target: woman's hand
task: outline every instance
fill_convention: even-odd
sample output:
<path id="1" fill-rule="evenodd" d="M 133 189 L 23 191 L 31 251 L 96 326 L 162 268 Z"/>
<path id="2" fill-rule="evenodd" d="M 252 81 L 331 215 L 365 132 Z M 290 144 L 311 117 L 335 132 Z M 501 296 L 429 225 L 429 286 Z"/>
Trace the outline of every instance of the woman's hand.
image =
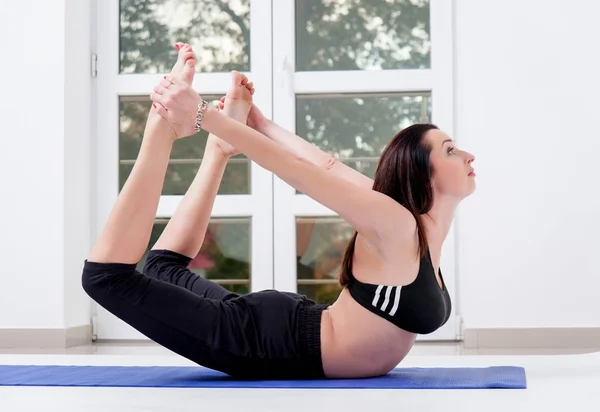
<path id="1" fill-rule="evenodd" d="M 150 97 L 154 104 L 157 114 L 169 122 L 173 126 L 177 139 L 191 136 L 197 133 L 195 129 L 196 118 L 198 111 L 198 107 L 202 102 L 202 97 L 197 94 L 193 89 L 191 84 L 177 77 L 168 76 L 155 87 L 153 92 Z M 185 67 L 196 62 L 192 60 L 188 60 Z M 191 68 L 187 70 L 193 70 L 193 66 Z"/>

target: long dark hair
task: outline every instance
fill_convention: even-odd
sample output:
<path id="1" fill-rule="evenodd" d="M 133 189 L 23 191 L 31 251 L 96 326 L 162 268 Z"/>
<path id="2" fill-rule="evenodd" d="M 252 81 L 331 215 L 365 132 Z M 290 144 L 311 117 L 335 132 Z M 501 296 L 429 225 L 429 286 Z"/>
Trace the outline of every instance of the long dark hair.
<path id="1" fill-rule="evenodd" d="M 427 131 L 439 128 L 432 124 L 414 124 L 402 130 L 393 137 L 384 150 L 379 161 L 374 178 L 373 190 L 383 193 L 392 198 L 411 212 L 416 221 L 418 237 L 418 250 L 419 256 L 423 256 L 428 247 L 427 239 L 421 215 L 427 213 L 431 208 L 433 200 L 433 193 L 431 183 L 432 172 L 429 160 L 431 148 L 424 138 Z M 344 253 L 339 279 L 341 286 L 346 286 L 350 281 L 355 243 L 358 232 L 355 232 L 350 241 Z"/>

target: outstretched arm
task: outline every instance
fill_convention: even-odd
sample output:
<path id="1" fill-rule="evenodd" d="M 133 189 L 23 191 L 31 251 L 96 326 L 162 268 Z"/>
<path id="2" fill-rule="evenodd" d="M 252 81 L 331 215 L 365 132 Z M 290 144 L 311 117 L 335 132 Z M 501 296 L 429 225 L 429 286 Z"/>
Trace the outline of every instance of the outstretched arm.
<path id="1" fill-rule="evenodd" d="M 414 236 L 415 222 L 410 212 L 388 196 L 356 184 L 331 173 L 304 159 L 255 130 L 224 115 L 214 108 L 208 106 L 204 111 L 201 127 L 231 144 L 263 168 L 270 170 L 287 183 L 337 213 L 377 247 L 383 242 L 393 241 L 396 245 L 398 240 L 404 241 L 409 236 Z M 194 127 L 199 105 L 203 101 L 190 86 L 182 82 L 176 80 L 172 82 L 160 82 L 168 87 L 157 87 L 151 96 L 152 100 L 162 105 L 159 114 L 172 123 L 184 135 L 190 135 L 195 133 Z"/>
<path id="2" fill-rule="evenodd" d="M 287 148 L 299 157 L 303 158 L 319 167 L 323 168 L 333 174 L 362 187 L 371 189 L 373 185 L 373 180 L 367 176 L 348 166 L 342 163 L 329 154 L 323 151 L 308 141 L 285 129 L 271 120 L 266 118 L 254 104 L 248 117 L 248 124 L 253 128 L 279 144 Z"/>

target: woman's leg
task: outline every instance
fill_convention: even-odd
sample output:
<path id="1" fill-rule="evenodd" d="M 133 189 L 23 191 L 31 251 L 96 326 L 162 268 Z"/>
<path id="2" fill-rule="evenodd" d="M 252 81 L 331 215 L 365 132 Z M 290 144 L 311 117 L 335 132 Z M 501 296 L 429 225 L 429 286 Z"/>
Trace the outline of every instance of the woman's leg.
<path id="1" fill-rule="evenodd" d="M 143 272 L 147 275 L 185 288 L 200 296 L 215 299 L 228 299 L 237 295 L 218 285 L 195 274 L 187 268 L 190 261 L 198 254 L 204 240 L 214 203 L 228 159 L 238 151 L 214 135 L 209 135 L 203 159 L 196 176 L 163 232 L 149 253 Z M 252 103 L 253 87 L 242 74 L 234 72 L 230 89 L 225 97 L 223 113 L 236 120 L 245 123 Z"/>
<path id="2" fill-rule="evenodd" d="M 152 249 L 147 256 L 143 271 L 144 275 L 184 288 L 198 296 L 209 299 L 220 300 L 228 300 L 240 296 L 228 290 L 222 286 L 216 283 L 201 277 L 190 270 L 188 266 L 192 259 L 176 252 L 168 250 Z"/>
<path id="3" fill-rule="evenodd" d="M 82 276 L 82 287 L 90 297 L 107 310 L 149 338 L 178 354 L 207 367 L 231 373 L 247 370 L 252 358 L 246 347 L 246 339 L 252 336 L 252 331 L 239 326 L 249 324 L 243 311 L 230 301 L 208 299 L 200 297 L 185 289 L 141 274 L 135 269 L 146 248 L 150 235 L 174 138 L 171 125 L 151 111 L 139 154 L 134 167 L 112 210 L 105 228 L 85 263 Z M 194 73 L 194 65 L 184 64 L 181 75 L 191 83 Z M 193 55 L 183 48 L 179 60 L 192 59 Z"/>
<path id="4" fill-rule="evenodd" d="M 172 126 L 158 115 L 155 111 L 151 110 L 149 115 L 140 150 L 134 166 L 112 209 L 105 226 L 90 254 L 89 261 L 97 262 L 137 263 L 143 255 L 147 247 L 161 194 L 165 175 L 175 137 Z M 181 67 L 180 77 L 191 83 L 194 75 L 194 65 L 193 52 L 186 46 L 181 49 L 175 68 Z"/>
<path id="5" fill-rule="evenodd" d="M 216 145 L 211 139 L 207 144 L 204 157 L 196 176 L 190 187 L 157 241 L 148 254 L 143 271 L 145 275 L 185 288 L 200 296 L 215 299 L 221 299 L 230 298 L 235 296 L 221 286 L 197 275 L 187 268 L 190 262 L 198 253 L 204 239 L 216 195 L 228 158 Z"/>
<path id="6" fill-rule="evenodd" d="M 83 273 L 83 288 L 93 299 L 110 312 L 158 344 L 200 365 L 226 373 L 239 378 L 268 379 L 323 378 L 321 361 L 320 334 L 321 315 L 325 305 L 310 304 L 302 296 L 269 290 L 248 294 L 232 300 L 219 300 L 202 298 L 181 287 L 146 276 L 137 271 L 135 264 L 119 264 L 86 262 Z"/>
<path id="7" fill-rule="evenodd" d="M 256 362 L 247 346 L 248 339 L 252 339 L 253 329 L 244 328 L 248 323 L 248 315 L 240 310 L 240 306 L 228 301 L 202 298 L 183 288 L 143 275 L 136 269 L 136 264 L 110 263 L 85 262 L 82 280 L 83 288 L 89 296 L 108 311 L 150 339 L 175 353 L 203 366 L 237 376 L 251 369 L 250 362 Z"/>

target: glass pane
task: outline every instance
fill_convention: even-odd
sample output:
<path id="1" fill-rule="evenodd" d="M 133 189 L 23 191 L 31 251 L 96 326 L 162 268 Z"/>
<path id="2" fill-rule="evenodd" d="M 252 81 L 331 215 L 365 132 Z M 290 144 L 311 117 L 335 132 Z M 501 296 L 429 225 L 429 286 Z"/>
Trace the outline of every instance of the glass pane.
<path id="1" fill-rule="evenodd" d="M 430 11 L 429 0 L 295 0 L 296 40 L 296 71 L 353 70 L 408 69 L 421 69 L 430 67 Z"/>
<path id="2" fill-rule="evenodd" d="M 431 101 L 429 93 L 413 94 L 404 94 L 389 95 L 346 95 L 342 97 L 297 96 L 296 109 L 296 129 L 297 133 L 344 163 L 372 178 L 375 172 L 379 157 L 385 146 L 397 132 L 411 124 L 430 121 L 431 115 Z"/>
<path id="3" fill-rule="evenodd" d="M 338 280 L 340 267 L 345 249 L 354 231 L 352 227 L 338 217 L 323 217 L 309 218 L 304 217 L 296 219 L 296 229 L 298 293 L 303 294 L 319 303 L 333 303 L 341 291 L 341 287 Z"/>
<path id="4" fill-rule="evenodd" d="M 122 188 L 131 171 L 139 151 L 151 103 L 149 97 L 120 97 L 119 168 L 119 189 Z M 163 189 L 162 195 L 184 195 L 195 176 L 200 165 L 206 144 L 208 132 L 202 131 L 195 135 L 178 140 L 174 143 Z M 240 154 L 231 158 L 226 167 L 218 194 L 250 194 L 250 163 L 247 157 Z M 208 96 L 203 97 L 212 104 L 216 104 L 220 96 Z"/>
<path id="5" fill-rule="evenodd" d="M 244 294 L 249 292 L 251 271 L 250 266 L 250 233 L 251 227 L 249 218 L 212 218 L 209 224 L 204 242 L 197 256 L 193 259 L 188 268 L 200 276 L 215 282 L 234 292 Z M 143 268 L 147 253 L 154 245 L 162 233 L 168 222 L 168 219 L 156 219 L 147 250 L 138 266 L 139 271 Z"/>
<path id="6" fill-rule="evenodd" d="M 250 67 L 250 0 L 120 0 L 120 74 L 169 72 L 177 57 L 177 52 L 173 45 L 177 42 L 186 42 L 193 46 L 197 56 L 197 70 L 204 72 L 228 72 L 232 70 L 249 71 Z"/>

